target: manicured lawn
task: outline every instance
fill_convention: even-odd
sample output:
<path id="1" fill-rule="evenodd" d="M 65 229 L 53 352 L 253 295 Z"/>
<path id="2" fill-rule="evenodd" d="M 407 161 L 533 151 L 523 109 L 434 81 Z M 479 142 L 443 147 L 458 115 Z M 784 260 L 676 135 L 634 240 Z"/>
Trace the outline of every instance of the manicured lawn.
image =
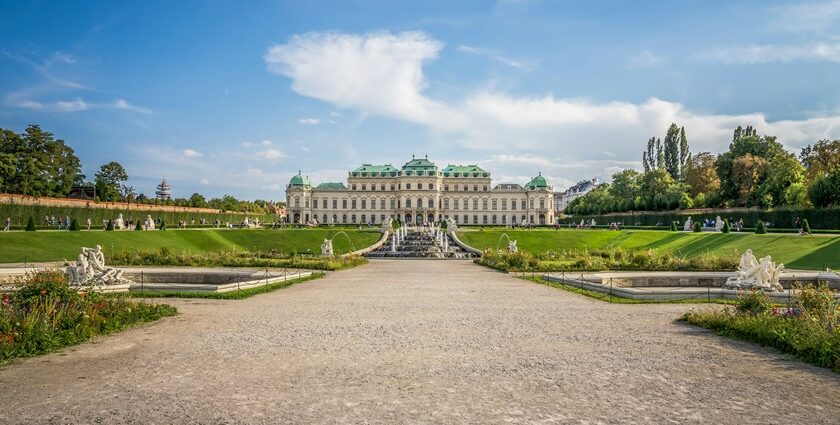
<path id="1" fill-rule="evenodd" d="M 491 248 L 505 248 L 508 242 L 501 234 L 506 234 L 512 239 L 517 240 L 519 249 L 534 253 L 543 253 L 550 250 L 556 252 L 575 250 L 607 248 L 638 249 L 654 249 L 661 253 L 671 253 L 682 256 L 693 257 L 706 253 L 716 255 L 738 255 L 746 249 L 752 249 L 758 258 L 769 254 L 776 262 L 784 262 L 787 268 L 822 270 L 826 268 L 840 269 L 840 237 L 816 235 L 803 237 L 789 234 L 769 234 L 761 235 L 732 233 L 728 234 L 635 230 L 618 231 L 598 230 L 494 230 L 459 231 L 458 236 L 461 241 L 478 249 Z"/>
<path id="2" fill-rule="evenodd" d="M 123 251 L 136 251 L 155 252 L 165 247 L 176 253 L 181 252 L 195 254 L 233 250 L 254 252 L 274 250 L 285 255 L 309 251 L 316 255 L 320 253 L 320 246 L 324 239 L 334 237 L 333 244 L 335 255 L 352 251 L 350 240 L 354 249 L 360 249 L 374 244 L 381 236 L 378 230 L 323 229 L 243 230 L 213 229 L 208 230 L 126 231 L 88 231 L 72 232 L 64 231 L 14 232 L 0 233 L 0 263 L 7 263 L 70 260 L 77 257 L 82 246 L 92 247 L 97 244 L 102 245 L 107 255 Z M 349 238 L 338 233 L 344 231 Z"/>

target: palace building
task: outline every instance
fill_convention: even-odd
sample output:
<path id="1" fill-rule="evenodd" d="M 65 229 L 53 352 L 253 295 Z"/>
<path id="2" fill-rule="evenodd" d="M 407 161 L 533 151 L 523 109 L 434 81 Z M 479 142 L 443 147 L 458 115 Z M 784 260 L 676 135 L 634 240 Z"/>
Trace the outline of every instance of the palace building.
<path id="1" fill-rule="evenodd" d="M 492 188 L 490 173 L 475 165 L 450 165 L 441 169 L 426 158 L 413 158 L 398 169 L 389 164 L 379 165 L 365 164 L 348 173 L 347 185 L 340 182 L 322 183 L 314 187 L 308 178 L 300 173 L 292 177 L 286 189 L 286 209 L 289 222 L 303 224 L 379 224 L 389 218 L 408 224 L 439 222 L 450 218 L 463 225 L 553 224 L 554 220 L 554 192 L 541 173 L 522 186 L 518 184 L 498 184 Z"/>

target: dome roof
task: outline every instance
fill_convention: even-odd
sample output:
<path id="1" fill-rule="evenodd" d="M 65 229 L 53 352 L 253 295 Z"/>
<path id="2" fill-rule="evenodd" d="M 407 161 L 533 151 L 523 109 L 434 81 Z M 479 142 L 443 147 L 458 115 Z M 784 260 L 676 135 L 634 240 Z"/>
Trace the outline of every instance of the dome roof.
<path id="1" fill-rule="evenodd" d="M 300 187 L 310 187 L 311 185 L 310 180 L 309 182 L 308 176 L 303 176 L 299 170 L 299 173 L 291 178 L 289 185 L 295 187 L 295 186 Z"/>
<path id="2" fill-rule="evenodd" d="M 530 180 L 525 186 L 527 190 L 543 189 L 548 187 L 546 179 L 540 174 Z"/>

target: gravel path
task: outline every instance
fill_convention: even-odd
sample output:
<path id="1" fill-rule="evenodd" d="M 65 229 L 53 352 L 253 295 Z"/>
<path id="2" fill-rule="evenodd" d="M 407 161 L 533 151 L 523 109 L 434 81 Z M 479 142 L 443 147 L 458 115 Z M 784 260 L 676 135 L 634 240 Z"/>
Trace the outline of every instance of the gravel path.
<path id="1" fill-rule="evenodd" d="M 240 301 L 171 300 L 183 314 L 40 358 L 26 360 L 0 370 L 1 423 L 535 423 L 837 423 L 840 419 L 840 375 L 749 344 L 733 341 L 673 321 L 690 306 L 679 305 L 612 305 L 521 280 L 461 261 L 389 261 L 385 260 L 271 293 Z"/>

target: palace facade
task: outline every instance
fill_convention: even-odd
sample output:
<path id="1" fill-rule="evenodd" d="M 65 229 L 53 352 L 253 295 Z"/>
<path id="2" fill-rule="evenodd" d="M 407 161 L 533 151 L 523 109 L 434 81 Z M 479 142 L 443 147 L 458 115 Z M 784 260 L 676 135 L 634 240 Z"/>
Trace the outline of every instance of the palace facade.
<path id="1" fill-rule="evenodd" d="M 286 209 L 289 222 L 304 224 L 379 224 L 389 218 L 408 224 L 437 222 L 452 218 L 457 224 L 468 225 L 548 224 L 554 223 L 554 193 L 541 173 L 525 184 L 498 184 L 492 188 L 490 173 L 475 165 L 450 165 L 441 169 L 426 158 L 412 159 L 398 169 L 389 164 L 381 165 L 365 164 L 348 173 L 347 185 L 340 182 L 322 183 L 314 187 L 308 178 L 300 173 L 292 177 L 286 189 Z"/>

